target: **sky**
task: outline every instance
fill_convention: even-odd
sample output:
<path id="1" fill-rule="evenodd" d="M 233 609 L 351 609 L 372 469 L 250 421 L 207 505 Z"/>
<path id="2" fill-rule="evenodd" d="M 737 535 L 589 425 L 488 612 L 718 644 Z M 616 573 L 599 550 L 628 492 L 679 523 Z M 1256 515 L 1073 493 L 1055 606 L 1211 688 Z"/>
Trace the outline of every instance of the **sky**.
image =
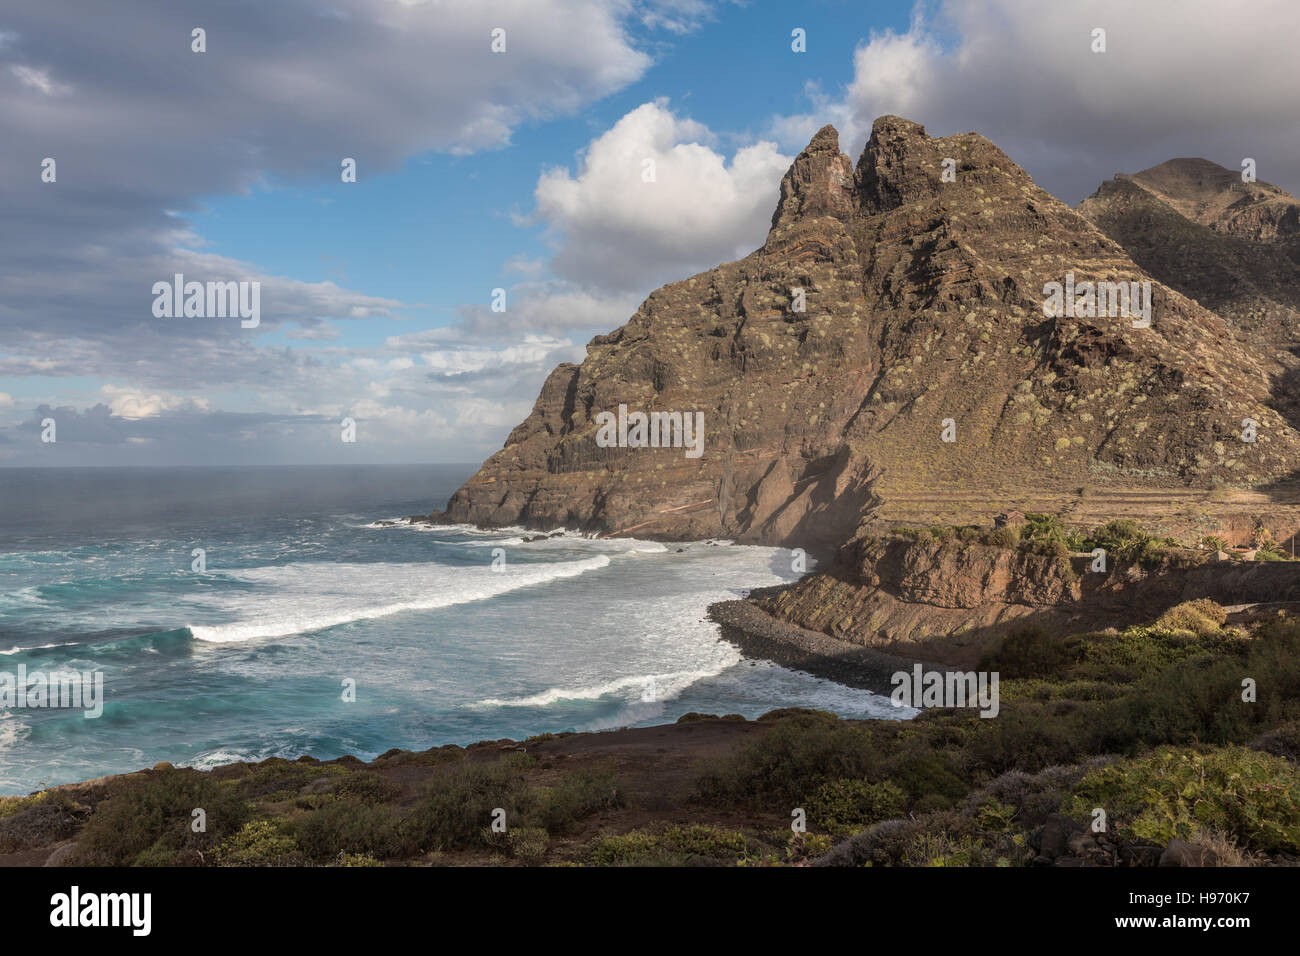
<path id="1" fill-rule="evenodd" d="M 1253 157 L 1259 178 L 1300 194 L 1300 2 L 1264 0 L 1229 8 L 1216 0 L 874 2 L 867 0 L 63 0 L 7 0 L 0 8 L 0 467 L 477 462 L 499 449 L 557 363 L 582 360 L 588 340 L 622 325 L 655 287 L 743 256 L 763 243 L 785 169 L 818 128 L 832 122 L 856 162 L 876 117 L 890 112 L 923 123 L 932 136 L 975 130 L 991 139 L 1052 193 L 1073 206 L 1118 172 L 1135 172 L 1174 157 L 1201 156 L 1233 169 Z M 154 286 L 179 274 L 187 281 L 259 283 L 258 324 L 234 316 L 160 315 Z M 1106 30 L 1106 52 L 1092 51 L 1096 28 Z"/>

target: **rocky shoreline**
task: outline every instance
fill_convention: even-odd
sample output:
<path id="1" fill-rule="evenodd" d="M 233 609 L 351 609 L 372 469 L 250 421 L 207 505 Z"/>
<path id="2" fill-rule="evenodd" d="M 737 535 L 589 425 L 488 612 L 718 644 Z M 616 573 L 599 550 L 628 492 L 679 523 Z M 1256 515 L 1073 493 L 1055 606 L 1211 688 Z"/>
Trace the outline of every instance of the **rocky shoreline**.
<path id="1" fill-rule="evenodd" d="M 777 619 L 751 602 L 751 597 L 775 595 L 788 586 L 756 589 L 747 598 L 715 603 L 709 607 L 708 618 L 721 626 L 722 637 L 747 655 L 832 680 L 843 685 L 888 694 L 891 674 L 901 670 L 910 670 L 918 659 L 891 654 L 848 642 Z M 928 666 L 933 662 L 919 661 Z"/>

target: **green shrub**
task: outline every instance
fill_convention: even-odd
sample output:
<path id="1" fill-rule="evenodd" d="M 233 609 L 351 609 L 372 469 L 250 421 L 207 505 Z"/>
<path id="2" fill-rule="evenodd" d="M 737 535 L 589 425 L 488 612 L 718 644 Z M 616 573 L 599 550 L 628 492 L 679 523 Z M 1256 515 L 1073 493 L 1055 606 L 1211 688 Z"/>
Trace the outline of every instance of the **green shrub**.
<path id="1" fill-rule="evenodd" d="M 988 546 L 1007 549 L 1015 549 L 1021 542 L 1021 531 L 1019 527 L 1012 525 L 1004 525 L 988 532 L 984 537 L 984 543 Z"/>
<path id="2" fill-rule="evenodd" d="M 251 800 L 266 798 L 292 798 L 305 786 L 319 780 L 337 781 L 350 772 L 339 765 L 310 762 L 292 762 L 278 758 L 270 758 L 247 775 L 239 779 L 236 785 L 242 796 Z"/>
<path id="3" fill-rule="evenodd" d="M 479 844 L 483 828 L 492 824 L 494 810 L 505 809 L 507 827 L 521 826 L 530 820 L 539 803 L 539 794 L 525 782 L 523 772 L 533 761 L 525 755 L 512 755 L 489 763 L 465 763 L 454 767 L 434 780 L 426 797 L 417 807 L 409 822 L 411 833 L 423 849 L 430 850 L 460 849 Z"/>
<path id="4" fill-rule="evenodd" d="M 1283 758 L 1239 747 L 1227 747 L 1203 753 L 1165 747 L 1147 756 L 1117 762 L 1090 772 L 1074 787 L 1074 795 L 1061 811 L 1070 816 L 1085 816 L 1100 806 L 1123 836 L 1165 843 L 1175 837 L 1193 841 L 1201 830 L 1215 829 L 1233 838 L 1240 845 L 1254 850 L 1297 852 L 1300 848 L 1300 772 Z"/>
<path id="5" fill-rule="evenodd" d="M 1256 556 L 1256 560 L 1279 562 L 1287 562 L 1296 560 L 1290 553 L 1281 549 L 1275 542 L 1269 541 L 1263 544 L 1257 549 Z"/>
<path id="6" fill-rule="evenodd" d="M 142 777 L 129 777 L 116 782 L 108 798 L 99 804 L 83 830 L 81 841 L 90 861 L 110 865 L 133 865 L 147 850 L 157 851 L 145 863 L 184 849 L 207 851 L 240 829 L 252 813 L 233 785 L 219 783 L 205 773 L 190 769 L 168 768 L 153 771 Z M 206 831 L 195 833 L 191 826 L 196 808 L 204 811 Z"/>
<path id="7" fill-rule="evenodd" d="M 346 854 L 362 854 L 381 859 L 415 855 L 418 849 L 399 816 L 392 808 L 344 801 L 335 801 L 294 820 L 291 833 L 307 858 L 317 862 L 332 862 Z"/>
<path id="8" fill-rule="evenodd" d="M 1159 564 L 1171 558 L 1171 550 L 1176 547 L 1176 542 L 1170 537 L 1157 537 L 1145 531 L 1133 519 L 1116 519 L 1096 529 L 1089 537 L 1084 550 L 1091 550 L 1097 547 L 1105 548 L 1109 557 L 1146 565 Z"/>
<path id="9" fill-rule="evenodd" d="M 837 833 L 853 832 L 869 824 L 902 814 L 908 800 L 902 789 L 888 781 L 873 784 L 864 780 L 840 778 L 823 783 L 804 803 L 809 824 L 815 828 Z"/>
<path id="10" fill-rule="evenodd" d="M 622 835 L 602 837 L 595 842 L 587 855 L 591 863 L 602 866 L 635 865 L 676 865 L 727 860 L 740 860 L 746 853 L 750 843 L 742 832 L 705 825 L 678 826 L 673 825 L 658 831 L 634 830 Z"/>
<path id="11" fill-rule="evenodd" d="M 1075 785 L 1090 770 L 1107 762 L 1105 758 L 1095 758 L 1086 765 L 1052 766 L 1035 773 L 1014 770 L 1001 774 L 970 795 L 967 801 L 968 810 L 985 829 L 1002 830 L 1001 823 L 1009 818 L 1022 829 L 1032 829 L 1041 825 L 1051 813 L 1057 812 Z"/>
<path id="12" fill-rule="evenodd" d="M 831 715 L 793 715 L 777 721 L 761 738 L 748 744 L 700 778 L 697 785 L 705 799 L 749 805 L 779 805 L 793 809 L 822 782 L 832 779 L 868 777 L 877 765 L 878 756 L 870 731 L 845 724 Z"/>
<path id="13" fill-rule="evenodd" d="M 1022 540 L 1019 546 L 1021 553 L 1035 555 L 1063 560 L 1063 569 L 1074 570 L 1068 561 L 1069 555 L 1069 549 L 1064 541 L 1056 539 L 1044 540 L 1034 540 Z"/>
<path id="14" fill-rule="evenodd" d="M 562 832 L 577 822 L 597 812 L 623 805 L 623 798 L 615 775 L 611 770 L 598 768 L 571 771 L 563 775 L 553 788 L 538 788 L 540 799 L 536 815 L 538 823 L 548 831 L 554 833 Z"/>
<path id="15" fill-rule="evenodd" d="M 955 836 L 941 830 L 933 831 L 923 831 L 915 835 L 905 848 L 900 863 L 912 867 L 967 867 L 981 864 L 980 848 L 970 835 Z"/>
<path id="16" fill-rule="evenodd" d="M 279 821 L 261 819 L 248 822 L 239 831 L 228 838 L 215 848 L 210 856 L 211 862 L 221 865 L 234 866 L 286 866 L 297 865 L 302 862 L 302 855 L 296 842 Z"/>
<path id="17" fill-rule="evenodd" d="M 61 791 L 49 790 L 45 790 L 26 796 L 0 796 L 0 820 L 24 811 L 45 801 L 60 795 Z"/>
<path id="18" fill-rule="evenodd" d="M 518 827 L 509 830 L 507 834 L 507 845 L 512 856 L 526 865 L 538 865 L 544 860 L 549 848 L 549 834 L 545 829 L 538 827 Z"/>
<path id="19" fill-rule="evenodd" d="M 401 792 L 401 787 L 379 774 L 367 771 L 357 771 L 347 775 L 339 781 L 336 792 L 340 797 L 368 805 L 377 805 L 394 800 Z"/>
<path id="20" fill-rule="evenodd" d="M 613 866 L 642 864 L 661 855 L 662 851 L 657 837 L 653 834 L 640 830 L 634 830 L 625 834 L 602 837 L 598 839 L 588 853 L 589 863 L 600 866 Z"/>
<path id="21" fill-rule="evenodd" d="M 1105 548 L 1108 552 L 1117 554 L 1127 549 L 1138 548 L 1150 540 L 1150 535 L 1141 529 L 1137 522 L 1131 519 L 1115 519 L 1096 529 L 1090 537 L 1095 547 Z"/>
<path id="22" fill-rule="evenodd" d="M 1202 598 L 1179 604 L 1163 613 L 1153 624 L 1155 629 L 1189 631 L 1198 635 L 1216 634 L 1226 622 L 1227 612 L 1212 600 Z"/>
<path id="23" fill-rule="evenodd" d="M 906 795 L 909 810 L 920 813 L 948 807 L 966 795 L 972 783 L 970 776 L 963 771 L 951 750 L 934 746 L 937 740 L 908 736 L 899 738 L 898 744 L 881 763 L 876 775 L 878 779 L 888 780 Z M 980 725 L 999 721 L 970 718 Z"/>
<path id="24" fill-rule="evenodd" d="M 1026 520 L 1021 532 L 1021 538 L 1030 541 L 1065 544 L 1066 538 L 1066 532 L 1060 518 L 1056 515 L 1036 513 L 1028 513 L 1024 516 Z"/>
<path id="25" fill-rule="evenodd" d="M 1038 626 L 1028 626 L 1009 633 L 994 650 L 985 655 L 978 666 L 981 671 L 998 672 L 1002 680 L 1057 676 L 1072 656 L 1067 650 L 1063 639 Z"/>

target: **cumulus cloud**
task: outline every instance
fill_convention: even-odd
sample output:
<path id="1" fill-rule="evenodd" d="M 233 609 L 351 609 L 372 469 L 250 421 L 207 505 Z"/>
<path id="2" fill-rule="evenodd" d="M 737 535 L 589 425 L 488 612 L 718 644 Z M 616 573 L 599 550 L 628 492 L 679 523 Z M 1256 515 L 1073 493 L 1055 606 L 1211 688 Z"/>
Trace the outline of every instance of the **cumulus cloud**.
<path id="1" fill-rule="evenodd" d="M 779 181 L 792 160 L 768 141 L 740 147 L 729 156 L 716 145 L 721 137 L 702 124 L 672 111 L 665 99 L 637 106 L 585 146 L 574 169 L 552 167 L 541 172 L 534 192 L 535 210 L 516 220 L 523 227 L 542 225 L 553 251 L 549 260 L 513 258 L 502 266 L 527 278 L 508 287 L 503 312 L 482 304 L 460 306 L 454 327 L 390 338 L 387 346 L 420 352 L 431 380 L 504 382 L 505 370 L 518 377 L 523 396 L 533 397 L 544 376 L 558 361 L 581 361 L 585 353 L 581 343 L 623 325 L 655 287 L 745 255 L 762 244 L 778 199 Z M 532 407 L 521 399 L 512 409 Z M 643 174 L 653 163 L 653 177 Z"/>
<path id="2" fill-rule="evenodd" d="M 624 323 L 636 309 L 644 297 L 642 293 L 607 292 L 560 280 L 514 284 L 507 292 L 505 312 L 495 312 L 485 305 L 462 306 L 458 311 L 461 319 L 455 331 L 470 338 L 487 342 L 517 339 L 521 334 L 558 335 L 595 330 L 608 331 Z M 648 281 L 642 287 L 649 292 Z"/>
<path id="3" fill-rule="evenodd" d="M 185 397 L 163 393 L 155 393 L 147 394 L 136 389 L 108 384 L 101 387 L 100 392 L 106 398 L 111 415 L 126 419 L 138 419 L 156 417 L 163 413 L 182 409 L 206 412 L 211 408 L 210 403 L 206 399 Z"/>
<path id="4" fill-rule="evenodd" d="M 737 149 L 730 160 L 712 146 L 715 136 L 706 126 L 675 114 L 662 99 L 634 109 L 586 147 L 575 174 L 564 168 L 546 170 L 536 186 L 534 220 L 545 224 L 557 249 L 551 266 L 558 276 L 583 285 L 617 291 L 646 291 L 666 281 L 747 254 L 763 242 L 777 198 L 777 185 L 792 159 L 767 140 Z"/>
<path id="5" fill-rule="evenodd" d="M 524 384 L 523 395 L 533 396 L 544 375 L 559 361 L 580 361 L 585 353 L 581 343 L 624 324 L 655 287 L 743 256 L 762 244 L 778 199 L 779 181 L 792 160 L 767 141 L 737 148 L 729 155 L 717 146 L 720 136 L 703 124 L 674 112 L 665 99 L 637 106 L 587 144 L 573 169 L 560 167 L 543 170 L 535 187 L 535 210 L 517 219 L 519 226 L 542 225 L 553 251 L 549 260 L 511 258 L 502 268 L 528 277 L 508 288 L 503 312 L 481 303 L 458 308 L 459 322 L 450 328 L 392 338 L 388 347 L 419 350 L 433 380 L 468 382 L 509 370 Z M 514 408 L 528 408 L 522 400 Z"/>
<path id="6" fill-rule="evenodd" d="M 804 115 L 777 117 L 771 131 L 785 144 L 804 142 L 823 122 L 835 122 L 842 132 L 841 146 L 857 159 L 875 117 L 891 112 L 925 124 L 933 136 L 973 130 L 991 139 L 1031 173 L 1041 186 L 1074 204 L 1118 171 L 1134 172 L 1178 156 L 1202 156 L 1234 169 L 1247 155 L 1259 160 L 1260 177 L 1294 191 L 1300 188 L 1300 154 L 1295 149 L 1295 131 L 1300 125 L 1300 66 L 1292 48 L 1300 29 L 1300 7 L 1290 0 L 1261 0 L 1240 13 L 1227 12 L 1214 0 L 1094 0 L 1086 5 L 1014 0 L 947 0 L 930 19 L 915 16 L 909 31 L 873 33 L 855 52 L 853 80 L 841 95 L 829 96 L 815 86 L 808 91 L 813 108 Z M 1107 52 L 1091 52 L 1093 28 L 1106 30 Z"/>
<path id="7" fill-rule="evenodd" d="M 673 111 L 666 100 L 656 100 L 631 110 L 582 149 L 575 168 L 553 167 L 541 172 L 534 192 L 535 210 L 517 220 L 521 226 L 542 225 L 553 251 L 549 261 L 512 259 L 504 267 L 529 277 L 507 289 L 505 312 L 495 312 L 487 305 L 463 305 L 452 334 L 477 341 L 500 343 L 531 335 L 556 343 L 552 355 L 580 361 L 583 351 L 564 339 L 583 341 L 623 325 L 655 287 L 746 255 L 762 244 L 778 199 L 779 181 L 792 160 L 768 140 L 738 148 L 729 156 L 717 146 L 720 137 L 706 126 Z"/>

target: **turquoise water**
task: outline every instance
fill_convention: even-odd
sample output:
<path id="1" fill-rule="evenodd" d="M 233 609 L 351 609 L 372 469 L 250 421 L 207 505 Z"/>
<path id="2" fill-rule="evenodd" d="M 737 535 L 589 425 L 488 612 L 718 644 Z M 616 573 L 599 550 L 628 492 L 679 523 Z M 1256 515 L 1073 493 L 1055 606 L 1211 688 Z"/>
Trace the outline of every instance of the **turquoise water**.
<path id="1" fill-rule="evenodd" d="M 792 578 L 788 551 L 701 542 L 679 545 L 567 535 L 527 544 L 520 530 L 485 533 L 469 528 L 380 527 L 376 522 L 439 507 L 472 469 L 445 465 L 350 468 L 0 470 L 0 673 L 70 670 L 103 673 L 103 715 L 88 719 L 81 710 L 16 707 L 0 711 L 0 793 L 11 794 L 169 761 L 198 767 L 277 756 L 374 757 L 392 747 L 422 749 L 439 744 L 669 722 L 689 711 L 757 715 L 778 706 L 816 706 L 848 716 L 900 716 L 886 698 L 744 658 L 703 617 L 709 603 Z M 196 547 L 205 550 L 206 571 L 192 571 Z M 344 701 L 345 680 L 355 684 L 355 701 Z"/>

